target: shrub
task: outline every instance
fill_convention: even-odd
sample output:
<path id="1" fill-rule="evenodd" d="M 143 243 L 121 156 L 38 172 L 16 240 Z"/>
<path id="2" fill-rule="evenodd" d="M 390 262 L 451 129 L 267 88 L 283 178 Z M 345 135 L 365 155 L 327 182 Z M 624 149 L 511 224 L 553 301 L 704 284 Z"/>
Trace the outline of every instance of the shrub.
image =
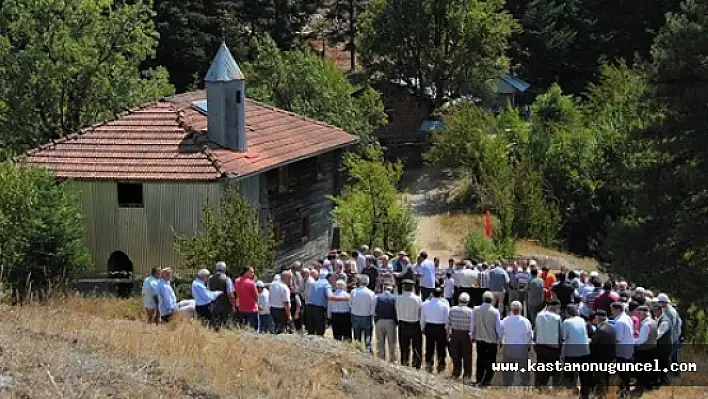
<path id="1" fill-rule="evenodd" d="M 11 162 L 1 162 L 0 167 L 0 246 L 0 278 L 8 282 L 16 294 L 24 294 L 28 288 L 42 290 L 52 285 L 60 284 L 73 277 L 87 270 L 91 264 L 91 258 L 84 244 L 86 236 L 85 228 L 79 206 L 79 195 L 65 183 L 58 183 L 46 170 L 16 165 Z"/>
<path id="2" fill-rule="evenodd" d="M 483 232 L 476 231 L 472 231 L 467 236 L 464 243 L 466 255 L 468 259 L 486 260 L 487 261 L 503 259 L 508 259 L 514 256 L 516 252 L 515 241 L 511 238 L 507 237 L 503 237 L 488 239 Z"/>
<path id="3" fill-rule="evenodd" d="M 204 230 L 202 234 L 186 236 L 175 236 L 175 249 L 185 260 L 185 267 L 192 269 L 198 269 L 209 265 L 213 265 L 218 261 L 225 261 L 230 269 L 235 272 L 239 272 L 245 267 L 253 267 L 258 275 L 274 266 L 275 254 L 275 245 L 272 226 L 269 221 L 259 220 L 259 210 L 249 205 L 246 199 L 237 190 L 229 189 L 224 193 L 218 217 L 209 205 L 205 206 L 201 223 Z"/>

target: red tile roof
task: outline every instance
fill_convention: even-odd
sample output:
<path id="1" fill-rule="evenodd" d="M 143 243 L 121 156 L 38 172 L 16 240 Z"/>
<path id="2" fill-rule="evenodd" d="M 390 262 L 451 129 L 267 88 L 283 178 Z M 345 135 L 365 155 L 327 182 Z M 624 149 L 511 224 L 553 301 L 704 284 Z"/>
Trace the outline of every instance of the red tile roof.
<path id="1" fill-rule="evenodd" d="M 25 159 L 29 164 L 46 167 L 62 178 L 106 180 L 172 180 L 195 181 L 214 180 L 227 176 L 246 176 L 266 171 L 282 165 L 347 146 L 357 142 L 357 137 L 333 126 L 248 99 L 246 103 L 246 119 L 248 150 L 243 153 L 223 148 L 209 141 L 206 135 L 207 117 L 190 106 L 193 101 L 205 99 L 205 91 L 182 94 L 138 107 L 117 116 L 115 120 L 103 122 L 27 152 Z"/>

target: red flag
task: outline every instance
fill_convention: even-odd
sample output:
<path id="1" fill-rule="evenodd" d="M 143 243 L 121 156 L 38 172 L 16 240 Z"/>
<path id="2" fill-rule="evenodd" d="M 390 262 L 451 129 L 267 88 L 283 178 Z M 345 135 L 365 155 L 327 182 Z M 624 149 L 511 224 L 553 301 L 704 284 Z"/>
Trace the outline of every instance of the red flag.
<path id="1" fill-rule="evenodd" d="M 487 210 L 486 213 L 485 227 L 486 237 L 488 238 L 492 238 L 492 231 L 491 218 L 491 214 L 489 210 Z"/>

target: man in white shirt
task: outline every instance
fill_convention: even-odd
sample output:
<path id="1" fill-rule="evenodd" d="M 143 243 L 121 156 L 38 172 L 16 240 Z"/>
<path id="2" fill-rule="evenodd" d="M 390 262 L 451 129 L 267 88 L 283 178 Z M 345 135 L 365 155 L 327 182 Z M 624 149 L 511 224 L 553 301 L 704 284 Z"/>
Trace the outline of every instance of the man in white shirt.
<path id="1" fill-rule="evenodd" d="M 443 298 L 443 292 L 439 287 L 433 290 L 433 297 L 429 300 L 423 303 L 421 310 L 421 328 L 426 338 L 425 358 L 427 372 L 433 372 L 435 354 L 437 353 L 437 369 L 438 373 L 442 373 L 445 369 L 446 365 L 445 363 L 447 342 L 447 327 L 450 307 L 448 301 Z"/>
<path id="2" fill-rule="evenodd" d="M 468 306 L 473 307 L 482 304 L 474 302 L 474 288 L 478 283 L 478 271 L 469 264 L 465 262 L 457 273 L 458 293 L 458 298 L 460 293 L 467 293 L 470 297 L 470 302 L 468 302 Z"/>
<path id="3" fill-rule="evenodd" d="M 538 313 L 534 324 L 535 350 L 537 357 L 537 361 L 541 363 L 554 363 L 560 359 L 561 351 L 561 318 L 559 314 L 560 308 L 560 301 L 556 300 L 551 300 L 543 310 Z M 559 374 L 553 371 L 541 370 L 535 372 L 535 388 L 546 388 L 552 378 L 554 387 L 559 385 Z"/>
<path id="4" fill-rule="evenodd" d="M 624 306 L 621 302 L 616 302 L 611 305 L 611 311 L 614 318 L 614 324 L 616 335 L 616 362 L 621 363 L 631 363 L 634 352 L 634 330 L 633 323 L 629 315 L 624 311 Z M 618 397 L 625 397 L 629 396 L 631 372 L 618 372 L 620 379 Z"/>
<path id="5" fill-rule="evenodd" d="M 270 311 L 275 327 L 276 335 L 287 331 L 291 320 L 291 312 L 290 308 L 291 304 L 289 287 L 282 282 L 280 275 L 276 275 L 273 280 L 270 286 Z M 289 271 L 284 271 L 283 274 L 290 273 Z"/>
<path id="6" fill-rule="evenodd" d="M 527 318 L 521 315 L 523 307 L 520 301 L 513 301 L 510 305 L 510 310 L 511 314 L 501 321 L 503 346 L 503 352 L 504 362 L 511 363 L 516 363 L 521 368 L 525 367 L 529 358 L 529 352 L 531 348 L 532 340 L 532 329 L 531 324 Z M 503 374 L 504 386 L 511 386 L 514 384 L 515 372 L 507 372 Z M 520 373 L 521 377 L 521 384 L 528 387 L 529 381 L 529 373 Z"/>
<path id="7" fill-rule="evenodd" d="M 269 333 L 273 331 L 272 324 L 272 318 L 270 313 L 270 309 L 269 290 L 265 288 L 265 284 L 261 281 L 256 282 L 256 286 L 258 293 L 258 301 L 257 303 L 259 311 L 259 333 Z"/>
<path id="8" fill-rule="evenodd" d="M 412 349 L 413 354 L 412 367 L 420 369 L 422 362 L 422 338 L 420 322 L 422 302 L 420 298 L 413 292 L 415 288 L 415 281 L 411 279 L 402 279 L 403 294 L 396 299 L 395 307 L 398 320 L 398 324 L 400 355 L 401 365 L 405 366 L 409 366 L 409 360 Z"/>
<path id="9" fill-rule="evenodd" d="M 158 309 L 158 298 L 157 287 L 159 280 L 159 268 L 152 268 L 151 273 L 144 279 L 142 291 L 144 306 L 146 310 L 147 320 L 148 323 L 159 323 L 160 319 Z"/>
<path id="10" fill-rule="evenodd" d="M 366 257 L 364 253 L 359 251 L 352 251 L 352 256 L 355 260 L 356 264 L 356 268 L 357 274 L 361 274 L 364 269 L 366 265 Z"/>
<path id="11" fill-rule="evenodd" d="M 372 354 L 371 342 L 373 327 L 373 316 L 375 313 L 376 300 L 375 293 L 366 286 L 369 284 L 369 276 L 363 274 L 359 276 L 358 286 L 351 294 L 351 303 L 352 325 L 355 341 L 361 341 L 363 337 L 368 352 Z"/>
<path id="12" fill-rule="evenodd" d="M 421 299 L 424 301 L 428 300 L 432 293 L 435 288 L 435 282 L 436 278 L 435 273 L 435 265 L 433 261 L 428 258 L 428 253 L 424 251 L 419 255 L 422 260 L 420 263 L 421 279 L 420 278 Z"/>

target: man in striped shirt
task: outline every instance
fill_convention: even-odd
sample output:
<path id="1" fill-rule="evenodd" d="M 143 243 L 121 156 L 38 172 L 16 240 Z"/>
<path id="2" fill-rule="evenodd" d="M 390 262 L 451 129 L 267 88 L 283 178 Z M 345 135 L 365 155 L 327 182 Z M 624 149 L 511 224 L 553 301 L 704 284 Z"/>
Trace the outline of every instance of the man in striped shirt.
<path id="1" fill-rule="evenodd" d="M 471 326 L 473 309 L 468 306 L 470 299 L 469 293 L 464 292 L 459 295 L 458 301 L 458 305 L 451 308 L 449 314 L 448 332 L 449 342 L 449 351 L 453 362 L 452 379 L 458 379 L 462 373 L 463 383 L 470 380 L 472 372 L 472 345 L 469 333 Z"/>

